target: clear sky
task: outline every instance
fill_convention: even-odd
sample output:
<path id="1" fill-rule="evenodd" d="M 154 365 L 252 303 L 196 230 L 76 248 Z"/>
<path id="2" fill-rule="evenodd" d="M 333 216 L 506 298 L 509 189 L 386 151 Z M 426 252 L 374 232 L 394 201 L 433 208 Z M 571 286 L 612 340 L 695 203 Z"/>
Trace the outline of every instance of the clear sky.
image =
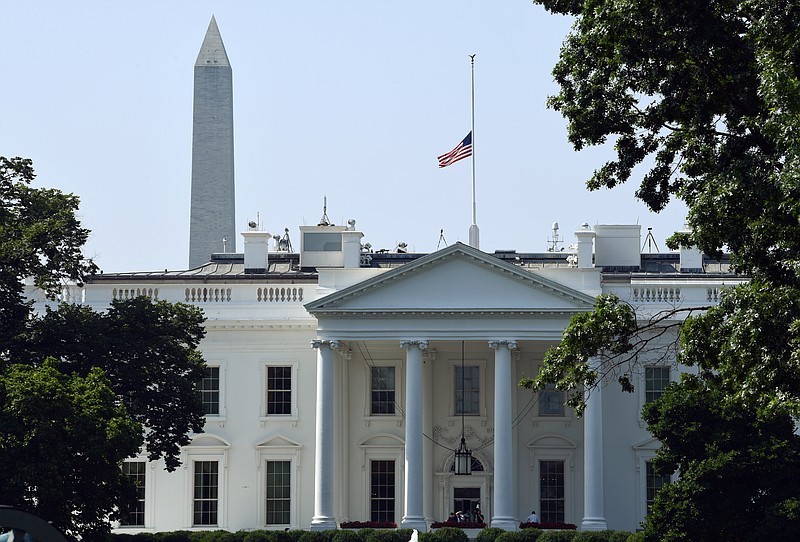
<path id="1" fill-rule="evenodd" d="M 649 226 L 662 253 L 663 239 L 682 227 L 686 207 L 676 202 L 656 216 L 633 196 L 636 185 L 588 193 L 584 182 L 613 153 L 609 147 L 575 152 L 566 139 L 565 120 L 545 106 L 546 97 L 557 90 L 550 73 L 572 21 L 549 14 L 528 0 L 290 1 L 38 1 L 4 3 L 0 23 L 0 50 L 5 58 L 0 105 L 0 155 L 33 158 L 38 184 L 80 195 L 82 222 L 93 231 L 86 250 L 106 272 L 184 269 L 188 264 L 189 207 L 191 164 L 193 66 L 211 17 L 215 15 L 233 69 L 237 229 L 241 232 L 257 215 L 266 230 L 279 235 L 288 226 L 296 249 L 300 247 L 298 226 L 316 224 L 322 215 L 323 196 L 327 196 L 329 218 L 338 225 L 352 218 L 374 248 L 393 249 L 401 240 L 417 253 L 436 250 L 442 229 L 446 243 L 467 242 L 472 213 L 471 165 L 467 159 L 440 170 L 435 157 L 452 149 L 470 130 L 470 54 L 475 54 L 475 153 L 477 177 L 477 214 L 482 250 L 545 251 L 553 222 L 558 221 L 567 246 L 581 223 L 641 224 L 643 241 Z"/>

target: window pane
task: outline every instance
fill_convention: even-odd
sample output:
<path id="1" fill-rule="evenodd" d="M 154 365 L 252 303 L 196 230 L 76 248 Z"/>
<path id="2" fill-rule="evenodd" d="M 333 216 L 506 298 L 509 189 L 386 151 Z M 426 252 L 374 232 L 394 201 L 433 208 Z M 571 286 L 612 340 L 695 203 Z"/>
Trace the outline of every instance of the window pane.
<path id="1" fill-rule="evenodd" d="M 371 367 L 372 376 L 371 381 L 371 415 L 395 415 L 395 367 Z"/>
<path id="2" fill-rule="evenodd" d="M 271 366 L 267 368 L 267 415 L 291 415 L 291 410 L 292 393 L 291 388 L 291 367 L 279 367 Z"/>
<path id="3" fill-rule="evenodd" d="M 206 367 L 205 374 L 200 383 L 200 389 L 203 406 L 205 414 L 210 416 L 219 415 L 219 397 L 220 393 L 219 380 L 219 367 Z"/>
<path id="4" fill-rule="evenodd" d="M 564 523 L 565 497 L 564 461 L 545 461 L 543 460 L 539 462 L 540 470 L 540 520 L 545 523 L 555 522 Z"/>
<path id="5" fill-rule="evenodd" d="M 194 480 L 193 525 L 217 525 L 218 499 L 218 461 L 194 461 Z"/>
<path id="6" fill-rule="evenodd" d="M 145 526 L 145 480 L 145 471 L 146 463 L 143 461 L 125 461 L 122 465 L 123 474 L 131 478 L 136 486 L 136 501 L 128 509 L 120 521 L 120 525 L 133 526 Z"/>
<path id="7" fill-rule="evenodd" d="M 395 522 L 395 460 L 375 460 L 371 462 L 371 481 L 370 488 L 371 492 L 370 505 L 370 521 Z"/>
<path id="8" fill-rule="evenodd" d="M 656 494 L 661 488 L 670 483 L 670 476 L 657 474 L 654 471 L 651 462 L 647 460 L 646 465 L 646 505 L 648 512 L 653 503 Z"/>
<path id="9" fill-rule="evenodd" d="M 669 367 L 663 366 L 657 367 L 647 367 L 645 370 L 645 402 L 648 403 L 662 396 L 664 391 L 670 382 L 670 371 Z"/>
<path id="10" fill-rule="evenodd" d="M 303 251 L 329 251 L 338 252 L 342 250 L 342 237 L 340 233 L 312 233 L 304 233 L 303 242 Z"/>
<path id="11" fill-rule="evenodd" d="M 475 366 L 467 366 L 465 367 L 455 366 L 455 415 L 478 415 L 480 411 L 479 396 L 479 367 Z"/>
<path id="12" fill-rule="evenodd" d="M 554 384 L 547 384 L 547 388 L 539 392 L 538 408 L 539 416 L 564 416 L 565 412 L 565 404 L 564 392 L 555 389 Z"/>
<path id="13" fill-rule="evenodd" d="M 290 524 L 291 484 L 290 469 L 291 461 L 266 461 L 266 525 L 286 525 Z"/>

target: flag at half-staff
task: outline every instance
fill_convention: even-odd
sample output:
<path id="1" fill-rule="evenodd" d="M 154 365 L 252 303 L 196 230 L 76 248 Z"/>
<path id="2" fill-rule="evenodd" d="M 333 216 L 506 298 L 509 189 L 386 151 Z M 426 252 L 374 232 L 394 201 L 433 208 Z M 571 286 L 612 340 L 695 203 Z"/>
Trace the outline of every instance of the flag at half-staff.
<path id="1" fill-rule="evenodd" d="M 450 165 L 456 162 L 472 155 L 472 132 L 470 131 L 464 139 L 451 151 L 438 157 L 439 167 L 442 168 Z"/>

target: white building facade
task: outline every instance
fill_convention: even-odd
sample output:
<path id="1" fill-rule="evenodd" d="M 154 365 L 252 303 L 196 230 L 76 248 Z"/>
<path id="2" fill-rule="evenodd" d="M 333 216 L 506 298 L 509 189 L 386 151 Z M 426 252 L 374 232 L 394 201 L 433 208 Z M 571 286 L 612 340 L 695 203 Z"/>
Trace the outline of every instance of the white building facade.
<path id="1" fill-rule="evenodd" d="M 524 254 L 508 251 L 491 254 L 459 243 L 430 254 L 364 253 L 360 233 L 351 227 L 324 226 L 302 227 L 300 253 L 269 250 L 270 234 L 252 229 L 244 233 L 244 254 L 218 254 L 206 265 L 183 272 L 106 274 L 64 291 L 64 298 L 102 310 L 113 300 L 137 295 L 200 306 L 205 310 L 207 335 L 200 347 L 209 367 L 201 389 L 207 414 L 205 428 L 182 452 L 182 467 L 166 473 L 161 462 L 147 462 L 146 453 L 125 463 L 125 472 L 140 481 L 140 501 L 120 530 L 132 532 L 189 529 L 328 529 L 347 521 L 383 521 L 424 531 L 456 511 L 480 509 L 488 525 L 514 531 L 533 509 L 545 523 L 574 523 L 581 529 L 637 529 L 654 491 L 668 480 L 654 474 L 648 465 L 658 447 L 640 417 L 641 407 L 678 376 L 673 358 L 642 356 L 634 394 L 622 393 L 616 383 L 592 391 L 584 417 L 577 418 L 556 389 L 536 394 L 518 386 L 519 379 L 537 374 L 547 349 L 557 344 L 572 315 L 591 309 L 596 296 L 606 291 L 635 306 L 645 318 L 665 309 L 714 304 L 722 287 L 742 280 L 727 272 L 727 262 L 705 260 L 696 250 L 665 254 L 640 254 L 640 226 L 598 226 L 577 231 L 577 253 Z M 463 436 L 473 455 L 471 475 L 454 472 L 454 453 Z"/>

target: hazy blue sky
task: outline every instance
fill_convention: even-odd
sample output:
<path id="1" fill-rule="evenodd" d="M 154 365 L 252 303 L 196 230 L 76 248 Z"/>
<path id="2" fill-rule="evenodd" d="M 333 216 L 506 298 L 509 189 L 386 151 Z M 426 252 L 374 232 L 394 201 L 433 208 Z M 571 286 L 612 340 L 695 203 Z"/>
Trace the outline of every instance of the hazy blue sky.
<path id="1" fill-rule="evenodd" d="M 551 15 L 527 0 L 293 1 L 6 2 L 2 10 L 0 49 L 5 59 L 0 118 L 0 155 L 32 157 L 38 174 L 37 184 L 79 194 L 83 224 L 93 231 L 86 250 L 106 272 L 187 268 L 191 160 L 193 67 L 211 16 L 215 15 L 233 68 L 237 227 L 240 232 L 258 214 L 266 230 L 280 234 L 287 226 L 298 249 L 300 224 L 317 224 L 327 195 L 329 218 L 338 225 L 353 217 L 373 247 L 391 249 L 402 240 L 419 253 L 435 250 L 443 228 L 446 242 L 467 241 L 471 215 L 471 167 L 468 159 L 440 170 L 435 157 L 452 149 L 470 130 L 470 54 L 476 53 L 475 151 L 477 174 L 477 216 L 483 250 L 510 249 L 532 252 L 545 250 L 552 222 L 557 221 L 568 245 L 580 223 L 642 224 L 643 237 L 650 226 L 662 251 L 664 238 L 683 225 L 684 206 L 674 203 L 661 215 L 652 215 L 633 196 L 635 185 L 590 194 L 583 183 L 612 152 L 607 148 L 575 153 L 566 139 L 564 119 L 544 106 L 547 95 L 557 91 L 550 72 L 572 21 Z"/>

